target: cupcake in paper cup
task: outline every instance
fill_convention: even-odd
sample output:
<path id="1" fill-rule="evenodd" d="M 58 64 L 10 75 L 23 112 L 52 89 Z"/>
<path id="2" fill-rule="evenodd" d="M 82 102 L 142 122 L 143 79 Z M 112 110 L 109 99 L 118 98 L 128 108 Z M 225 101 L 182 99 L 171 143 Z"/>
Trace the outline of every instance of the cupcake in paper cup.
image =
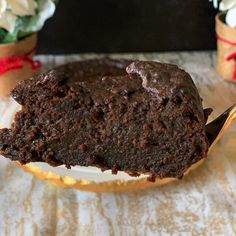
<path id="1" fill-rule="evenodd" d="M 37 44 L 37 32 L 41 30 L 46 20 L 54 14 L 56 7 L 56 1 L 50 0 L 1 0 L 0 3 L 0 97 L 8 96 L 11 91 L 19 81 L 30 78 L 36 70 L 40 69 L 41 63 L 33 59 Z"/>
<path id="2" fill-rule="evenodd" d="M 213 1 L 215 8 L 219 8 L 220 12 L 216 16 L 215 21 L 216 19 L 216 26 L 217 48 L 217 58 L 216 69 L 220 76 L 225 80 L 232 82 L 236 82 L 236 0 L 224 0 L 220 1 L 216 0 Z"/>

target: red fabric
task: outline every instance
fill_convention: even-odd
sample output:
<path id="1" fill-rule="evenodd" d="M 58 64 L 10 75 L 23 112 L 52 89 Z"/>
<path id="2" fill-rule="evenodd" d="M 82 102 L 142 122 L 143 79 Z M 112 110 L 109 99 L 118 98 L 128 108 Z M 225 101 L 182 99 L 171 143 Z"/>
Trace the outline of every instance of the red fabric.
<path id="1" fill-rule="evenodd" d="M 234 63 L 234 69 L 233 76 L 233 80 L 236 80 L 236 63 Z"/>
<path id="2" fill-rule="evenodd" d="M 227 56 L 226 60 L 228 61 L 236 58 L 236 52 L 233 52 L 233 53 L 228 56 Z"/>
<path id="3" fill-rule="evenodd" d="M 236 52 L 233 52 L 233 53 L 229 55 L 226 59 L 228 61 L 232 60 L 233 58 L 235 60 L 236 58 Z M 235 61 L 234 66 L 233 79 L 236 80 L 236 61 Z"/>
<path id="4" fill-rule="evenodd" d="M 31 59 L 30 56 L 35 50 L 35 48 L 23 55 L 19 55 L 11 56 L 4 58 L 0 59 L 0 75 L 2 75 L 10 70 L 21 69 L 24 67 L 24 63 L 26 63 L 30 64 L 31 67 L 33 71 L 34 71 L 40 68 L 42 64 L 41 63 L 40 61 Z"/>
<path id="5" fill-rule="evenodd" d="M 236 42 L 233 42 L 226 39 L 222 37 L 218 34 L 216 34 L 217 39 L 223 42 L 231 45 L 232 46 L 236 46 Z"/>
<path id="6" fill-rule="evenodd" d="M 236 80 L 236 52 L 231 53 L 229 56 L 227 56 L 226 60 L 229 61 L 233 59 L 234 61 L 234 68 L 233 75 L 233 79 Z M 221 41 L 234 47 L 236 47 L 236 42 L 233 42 L 226 39 L 222 37 L 218 34 L 216 34 L 217 39 Z"/>

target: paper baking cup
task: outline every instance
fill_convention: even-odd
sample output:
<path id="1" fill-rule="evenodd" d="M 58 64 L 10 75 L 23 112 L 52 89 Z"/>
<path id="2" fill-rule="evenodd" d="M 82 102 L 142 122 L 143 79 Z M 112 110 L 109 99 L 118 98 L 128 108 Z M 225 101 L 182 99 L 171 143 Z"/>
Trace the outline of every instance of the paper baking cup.
<path id="1" fill-rule="evenodd" d="M 29 164 L 24 165 L 18 164 L 25 170 L 33 174 L 40 179 L 48 181 L 58 186 L 66 188 L 73 188 L 86 191 L 103 192 L 117 192 L 132 191 L 162 185 L 176 180 L 175 178 L 171 178 L 157 179 L 154 183 L 147 180 L 148 175 L 141 175 L 138 177 L 133 177 L 124 172 L 120 171 L 115 175 L 108 171 L 102 172 L 99 168 L 93 167 L 86 167 L 76 166 L 68 169 L 63 166 L 53 167 L 45 163 L 34 162 Z M 20 108 L 20 105 L 13 100 L 9 105 L 6 111 L 3 115 L 0 120 L 0 126 L 6 128 L 10 128 L 12 122 L 15 114 Z M 202 160 L 192 165 L 185 174 L 194 169 L 204 161 Z"/>

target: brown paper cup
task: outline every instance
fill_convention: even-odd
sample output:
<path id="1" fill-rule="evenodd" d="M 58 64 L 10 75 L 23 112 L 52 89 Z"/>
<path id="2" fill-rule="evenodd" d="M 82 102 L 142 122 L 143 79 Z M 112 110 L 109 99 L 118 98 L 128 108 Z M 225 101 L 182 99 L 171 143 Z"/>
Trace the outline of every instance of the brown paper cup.
<path id="1" fill-rule="evenodd" d="M 10 70 L 0 75 L 0 97 L 4 97 L 9 95 L 11 90 L 12 90 L 19 81 L 30 78 L 32 76 L 33 72 L 30 64 L 25 62 L 23 62 L 23 68 Z M 33 34 L 16 43 L 4 44 L 0 44 L 0 60 L 6 58 L 13 56 L 21 56 L 26 54 L 33 50 L 36 46 L 37 42 L 37 34 Z M 34 51 L 27 56 L 32 59 L 34 55 Z"/>
<path id="2" fill-rule="evenodd" d="M 236 82 L 236 29 L 230 27 L 224 23 L 225 21 L 225 13 L 220 13 L 216 15 L 216 23 L 217 45 L 217 60 L 216 69 L 220 76 L 224 79 L 232 82 Z"/>

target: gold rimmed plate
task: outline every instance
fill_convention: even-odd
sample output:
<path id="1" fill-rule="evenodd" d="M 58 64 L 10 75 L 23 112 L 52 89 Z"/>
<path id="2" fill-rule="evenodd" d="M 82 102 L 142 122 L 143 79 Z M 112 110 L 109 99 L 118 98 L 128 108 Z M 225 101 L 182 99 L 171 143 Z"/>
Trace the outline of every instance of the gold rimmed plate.
<path id="1" fill-rule="evenodd" d="M 25 165 L 19 165 L 25 170 L 33 174 L 40 179 L 45 180 L 62 187 L 67 188 L 73 188 L 86 191 L 105 192 L 116 192 L 131 191 L 139 189 L 143 189 L 156 186 L 160 186 L 173 181 L 177 179 L 173 178 L 169 178 L 157 179 L 154 183 L 147 180 L 148 175 L 141 175 L 138 177 L 132 177 L 124 172 L 120 171 L 117 175 L 113 175 L 110 171 L 101 172 L 100 168 L 92 167 L 83 167 L 77 166 L 67 170 L 64 166 L 52 167 L 46 163 L 36 163 L 38 162 Z M 236 105 L 233 105 L 221 115 L 206 126 L 206 132 L 211 145 L 210 148 L 211 150 L 218 141 L 219 141 L 223 134 L 236 118 Z M 1 118 L 0 122 L 1 126 L 7 128 L 11 125 L 14 115 L 20 108 L 19 104 L 13 101 L 9 105 L 7 110 Z M 205 160 L 203 159 L 194 164 L 186 171 L 184 175 L 188 174 L 192 170 L 199 166 Z"/>

